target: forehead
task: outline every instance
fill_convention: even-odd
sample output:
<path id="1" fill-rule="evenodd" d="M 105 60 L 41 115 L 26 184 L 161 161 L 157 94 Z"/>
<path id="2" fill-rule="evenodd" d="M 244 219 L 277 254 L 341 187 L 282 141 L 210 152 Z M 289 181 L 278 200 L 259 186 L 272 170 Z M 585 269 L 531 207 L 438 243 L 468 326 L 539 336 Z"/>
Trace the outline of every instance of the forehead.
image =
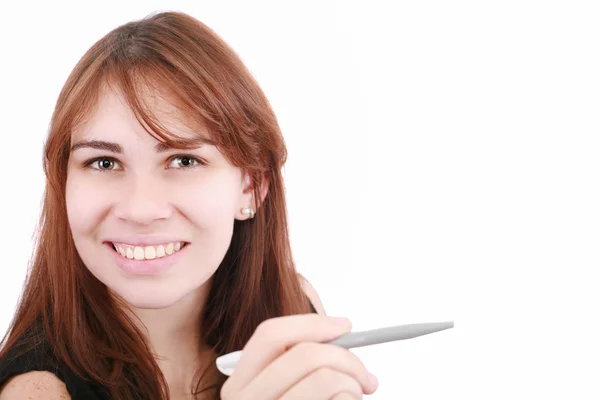
<path id="1" fill-rule="evenodd" d="M 140 123 L 121 92 L 103 87 L 99 93 L 97 102 L 88 115 L 84 116 L 82 122 L 72 130 L 72 139 L 98 137 L 115 139 L 125 139 L 127 135 L 133 134 L 155 140 L 144 128 L 144 122 Z M 204 124 L 194 122 L 194 128 L 186 119 L 183 113 L 174 105 L 164 97 L 154 92 L 145 90 L 141 99 L 145 110 L 155 119 L 172 135 L 182 139 L 195 139 L 201 132 L 203 137 L 208 137 L 208 130 Z"/>

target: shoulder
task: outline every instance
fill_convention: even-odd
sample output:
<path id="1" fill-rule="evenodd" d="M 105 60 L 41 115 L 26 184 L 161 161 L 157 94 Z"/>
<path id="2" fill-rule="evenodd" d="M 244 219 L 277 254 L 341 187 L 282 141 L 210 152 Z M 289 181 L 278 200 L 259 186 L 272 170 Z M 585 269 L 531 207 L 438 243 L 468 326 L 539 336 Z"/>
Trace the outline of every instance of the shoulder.
<path id="1" fill-rule="evenodd" d="M 306 278 L 300 274 L 298 274 L 298 278 L 305 293 L 311 302 L 318 313 L 322 315 L 326 315 L 323 305 L 319 296 L 314 288 Z"/>
<path id="2" fill-rule="evenodd" d="M 36 399 L 43 400 L 67 400 L 71 399 L 64 383 L 55 375 L 47 371 L 32 371 L 18 375 L 10 379 L 0 390 L 0 400 Z"/>

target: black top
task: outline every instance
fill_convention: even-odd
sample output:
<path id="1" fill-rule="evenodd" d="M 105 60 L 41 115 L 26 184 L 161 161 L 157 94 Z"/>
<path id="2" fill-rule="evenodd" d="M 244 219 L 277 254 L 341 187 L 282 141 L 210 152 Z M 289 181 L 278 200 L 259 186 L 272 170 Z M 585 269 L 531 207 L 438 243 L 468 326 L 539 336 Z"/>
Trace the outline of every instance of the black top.
<path id="1" fill-rule="evenodd" d="M 78 377 L 73 374 L 70 369 L 54 356 L 53 352 L 48 343 L 44 342 L 34 350 L 17 355 L 15 350 L 10 350 L 4 359 L 0 360 L 0 389 L 11 378 L 18 375 L 32 371 L 49 371 L 63 381 L 70 395 L 72 400 L 110 400 L 108 393 L 101 387 Z"/>
<path id="2" fill-rule="evenodd" d="M 72 400 L 110 400 L 107 390 L 100 386 L 75 376 L 62 362 L 55 357 L 53 352 L 49 345 L 41 344 L 36 350 L 27 352 L 23 354 L 17 354 L 16 350 L 10 350 L 4 359 L 0 360 L 0 390 L 8 380 L 15 376 L 32 371 L 48 371 L 57 376 L 60 380 L 64 382 Z M 316 313 L 315 307 L 311 304 L 312 313 Z"/>

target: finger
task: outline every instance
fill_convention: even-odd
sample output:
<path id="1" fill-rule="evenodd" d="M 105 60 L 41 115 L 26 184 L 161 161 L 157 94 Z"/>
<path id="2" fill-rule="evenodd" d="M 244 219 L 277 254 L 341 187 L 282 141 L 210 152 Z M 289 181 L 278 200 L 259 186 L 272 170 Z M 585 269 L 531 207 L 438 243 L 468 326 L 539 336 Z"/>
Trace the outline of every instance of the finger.
<path id="1" fill-rule="evenodd" d="M 337 370 L 326 368 L 320 368 L 312 373 L 292 387 L 279 398 L 281 400 L 289 400 L 308 399 L 313 400 L 346 399 L 353 400 L 362 399 L 362 390 L 360 384 L 352 377 Z"/>
<path id="2" fill-rule="evenodd" d="M 363 398 L 362 395 L 359 397 L 354 397 L 353 395 L 346 392 L 342 392 L 344 393 L 340 393 L 331 398 L 331 400 L 352 400 L 361 399 Z"/>
<path id="3" fill-rule="evenodd" d="M 337 319 L 316 314 L 305 314 L 273 318 L 265 321 L 260 324 L 244 348 L 242 356 L 234 372 L 227 381 L 228 388 L 234 392 L 242 389 L 268 365 L 292 346 L 298 343 L 307 341 L 318 342 L 326 342 L 336 338 L 351 330 L 351 323 L 346 319 Z"/>
<path id="4" fill-rule="evenodd" d="M 370 379 L 370 374 L 357 356 L 346 349 L 333 345 L 310 342 L 304 342 L 295 346 L 276 359 L 255 377 L 246 387 L 246 393 L 249 398 L 259 397 L 263 398 L 278 398 L 287 390 L 315 371 L 325 368 L 338 371 L 352 377 L 361 387 L 361 392 L 368 394 L 373 393 L 377 387 Z"/>

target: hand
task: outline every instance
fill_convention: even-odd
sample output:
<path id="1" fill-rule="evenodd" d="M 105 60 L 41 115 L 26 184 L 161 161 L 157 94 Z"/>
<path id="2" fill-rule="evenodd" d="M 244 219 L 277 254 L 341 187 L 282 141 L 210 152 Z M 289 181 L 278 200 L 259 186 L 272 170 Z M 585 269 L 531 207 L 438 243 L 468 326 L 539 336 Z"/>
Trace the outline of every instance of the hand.
<path id="1" fill-rule="evenodd" d="M 362 399 L 363 394 L 372 394 L 377 388 L 377 379 L 369 373 L 356 355 L 343 348 L 323 343 L 334 339 L 350 331 L 351 323 L 346 319 L 337 319 L 315 314 L 289 316 L 270 319 L 260 324 L 244 348 L 241 358 L 234 372 L 225 383 L 221 391 L 221 400 L 284 400 L 299 399 L 322 400 Z"/>

